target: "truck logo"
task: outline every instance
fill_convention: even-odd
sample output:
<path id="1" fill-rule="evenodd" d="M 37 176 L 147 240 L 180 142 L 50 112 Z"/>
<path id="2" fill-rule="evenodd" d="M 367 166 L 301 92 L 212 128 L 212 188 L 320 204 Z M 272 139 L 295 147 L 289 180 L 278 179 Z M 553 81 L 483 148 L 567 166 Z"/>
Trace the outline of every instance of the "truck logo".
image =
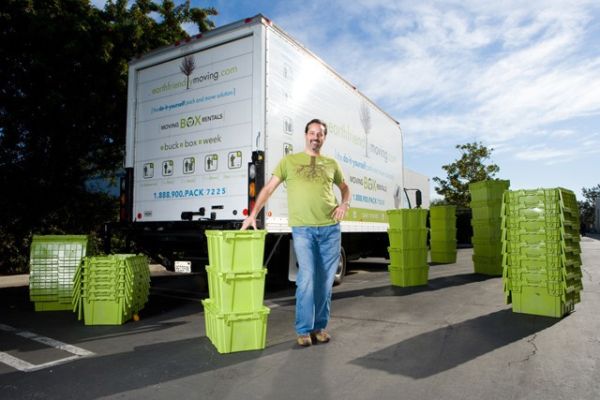
<path id="1" fill-rule="evenodd" d="M 216 121 L 224 119 L 224 112 L 216 114 L 204 115 L 192 115 L 183 117 L 178 121 L 164 123 L 160 125 L 160 130 L 167 130 L 175 128 L 179 128 L 182 129 L 200 126 L 201 124 L 209 122 Z"/>
<path id="2" fill-rule="evenodd" d="M 181 118 L 180 123 L 180 128 L 183 129 L 187 127 L 191 127 L 201 125 L 202 123 L 202 118 L 199 114 L 194 116 L 190 116 L 186 118 Z"/>
<path id="3" fill-rule="evenodd" d="M 189 89 L 190 83 L 190 76 L 193 72 L 195 69 L 195 62 L 193 57 L 191 56 L 186 56 L 182 61 L 181 65 L 180 66 L 180 70 L 186 77 L 186 90 Z"/>
<path id="4" fill-rule="evenodd" d="M 292 135 L 293 133 L 293 125 L 292 120 L 291 118 L 286 116 L 285 118 L 284 116 L 284 132 L 287 134 Z"/>
<path id="5" fill-rule="evenodd" d="M 361 105 L 359 115 L 360 113 L 360 118 L 363 128 L 365 135 L 365 157 L 369 158 L 368 157 L 368 136 L 370 132 L 371 128 L 371 114 L 370 109 L 366 102 L 363 102 Z"/>

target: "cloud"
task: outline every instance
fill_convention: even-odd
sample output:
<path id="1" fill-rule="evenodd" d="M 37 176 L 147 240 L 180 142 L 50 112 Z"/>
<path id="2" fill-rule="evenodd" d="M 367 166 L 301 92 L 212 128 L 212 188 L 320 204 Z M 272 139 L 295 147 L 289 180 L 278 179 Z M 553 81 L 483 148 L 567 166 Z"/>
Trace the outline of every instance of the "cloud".
<path id="1" fill-rule="evenodd" d="M 600 134 L 582 135 L 574 139 L 570 134 L 563 136 L 564 131 L 558 131 L 549 133 L 547 143 L 541 144 L 524 146 L 519 150 L 514 152 L 514 158 L 518 160 L 529 161 L 541 161 L 548 165 L 571 162 L 580 159 L 585 156 L 600 155 Z M 558 141 L 553 139 L 559 139 Z"/>
<path id="2" fill-rule="evenodd" d="M 551 148 L 547 146 L 534 146 L 534 147 L 523 150 L 515 153 L 515 158 L 522 160 L 532 161 L 536 161 L 543 160 L 555 162 L 560 161 L 558 160 L 566 161 L 570 160 L 576 153 L 571 149 L 557 149 Z"/>
<path id="3" fill-rule="evenodd" d="M 563 123 L 590 116 L 600 118 L 600 53 L 589 51 L 589 43 L 594 42 L 591 30 L 598 22 L 599 5 L 591 1 L 529 1 L 481 2 L 476 0 L 420 3 L 404 1 L 397 2 L 361 0 L 349 7 L 333 0 L 317 14 L 309 1 L 305 13 L 286 18 L 281 24 L 295 36 L 299 33 L 305 43 L 368 96 L 399 120 L 405 134 L 407 149 L 437 152 L 441 147 L 466 141 L 481 140 L 487 143 L 508 143 L 517 139 L 524 142 L 526 138 L 540 139 L 540 132 L 555 132 L 554 124 Z M 549 149 L 518 153 L 521 160 L 546 160 L 563 156 L 560 152 Z M 326 19 L 335 14 L 337 32 L 333 35 Z M 344 7 L 344 13 L 331 13 L 338 7 Z"/>

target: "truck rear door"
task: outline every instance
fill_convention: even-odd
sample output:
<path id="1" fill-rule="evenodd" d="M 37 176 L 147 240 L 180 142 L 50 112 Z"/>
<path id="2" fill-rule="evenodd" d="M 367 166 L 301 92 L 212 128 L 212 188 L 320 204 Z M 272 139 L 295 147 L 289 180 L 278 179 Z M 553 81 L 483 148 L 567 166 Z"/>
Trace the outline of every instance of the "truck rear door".
<path id="1" fill-rule="evenodd" d="M 244 37 L 187 54 L 181 51 L 175 52 L 173 57 L 145 67 L 136 71 L 134 142 L 133 148 L 134 188 L 133 216 L 136 221 L 180 221 L 182 212 L 196 212 L 201 208 L 205 209 L 207 218 L 212 213 L 216 220 L 241 219 L 247 204 L 247 165 L 251 157 L 253 136 L 252 117 L 254 85 L 253 72 L 256 59 L 253 55 L 253 36 Z"/>

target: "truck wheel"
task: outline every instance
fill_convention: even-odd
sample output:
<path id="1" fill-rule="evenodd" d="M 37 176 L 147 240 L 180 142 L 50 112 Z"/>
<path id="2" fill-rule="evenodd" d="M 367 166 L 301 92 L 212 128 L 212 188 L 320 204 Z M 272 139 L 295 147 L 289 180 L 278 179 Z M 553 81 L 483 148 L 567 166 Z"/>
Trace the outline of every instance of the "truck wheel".
<path id="1" fill-rule="evenodd" d="M 341 284 L 346 273 L 346 255 L 343 247 L 341 247 L 339 263 L 336 272 L 334 281 L 334 285 L 338 285 Z"/>

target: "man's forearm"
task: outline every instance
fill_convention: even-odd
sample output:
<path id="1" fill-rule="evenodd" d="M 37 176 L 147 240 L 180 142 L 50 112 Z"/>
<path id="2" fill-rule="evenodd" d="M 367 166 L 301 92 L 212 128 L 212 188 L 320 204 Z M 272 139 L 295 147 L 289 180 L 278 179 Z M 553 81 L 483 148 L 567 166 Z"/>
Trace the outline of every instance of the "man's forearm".
<path id="1" fill-rule="evenodd" d="M 267 187 L 263 187 L 259 193 L 253 209 L 251 210 L 250 215 L 251 217 L 256 218 L 258 214 L 265 205 L 271 193 L 269 193 Z"/>

